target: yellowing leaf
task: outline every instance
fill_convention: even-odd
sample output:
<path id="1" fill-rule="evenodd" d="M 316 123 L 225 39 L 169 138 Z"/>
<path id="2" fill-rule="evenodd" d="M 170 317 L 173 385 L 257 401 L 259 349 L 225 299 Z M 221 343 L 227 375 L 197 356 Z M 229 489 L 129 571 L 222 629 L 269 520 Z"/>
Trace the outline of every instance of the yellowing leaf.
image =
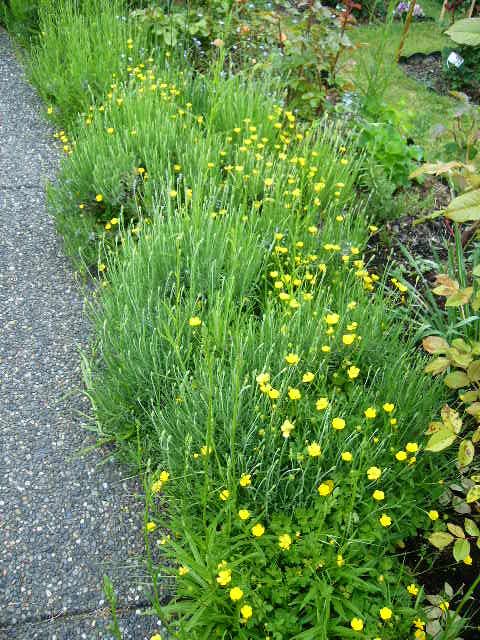
<path id="1" fill-rule="evenodd" d="M 480 360 L 474 360 L 469 366 L 467 372 L 467 374 L 471 382 L 475 382 L 480 380 Z"/>
<path id="2" fill-rule="evenodd" d="M 449 348 L 448 342 L 443 338 L 439 336 L 428 336 L 422 340 L 422 345 L 425 351 L 432 354 L 443 353 Z"/>
<path id="3" fill-rule="evenodd" d="M 424 370 L 425 373 L 429 373 L 433 375 L 437 375 L 444 372 L 449 367 L 450 363 L 449 358 L 442 357 L 438 357 L 433 360 L 427 364 Z"/>
<path id="4" fill-rule="evenodd" d="M 448 405 L 444 405 L 441 410 L 441 416 L 445 427 L 453 431 L 458 434 L 461 430 L 462 426 L 462 420 L 457 412 Z"/>
<path id="5" fill-rule="evenodd" d="M 455 371 L 445 376 L 444 382 L 448 387 L 452 389 L 456 389 L 468 386 L 469 380 L 468 376 L 463 372 L 459 371 Z"/>
<path id="6" fill-rule="evenodd" d="M 475 189 L 475 190 L 467 192 L 453 199 L 445 212 L 446 217 L 458 223 L 480 220 L 480 189 Z"/>
<path id="7" fill-rule="evenodd" d="M 463 539 L 456 539 L 453 549 L 453 555 L 456 561 L 459 562 L 463 561 L 470 553 L 470 544 L 467 540 Z"/>
<path id="8" fill-rule="evenodd" d="M 460 444 L 458 452 L 458 460 L 460 467 L 466 467 L 471 464 L 473 460 L 475 451 L 474 446 L 471 440 L 465 439 Z"/>
<path id="9" fill-rule="evenodd" d="M 455 536 L 459 538 L 465 538 L 465 535 L 463 529 L 459 526 L 449 522 L 447 525 L 448 530 Z"/>
<path id="10" fill-rule="evenodd" d="M 450 36 L 454 42 L 464 45 L 472 46 L 473 47 L 480 46 L 480 18 L 467 18 L 465 19 L 457 20 L 445 33 Z"/>
<path id="11" fill-rule="evenodd" d="M 454 539 L 452 535 L 446 532 L 437 532 L 430 535 L 428 539 L 430 543 L 438 549 L 442 550 L 450 544 Z"/>
<path id="12" fill-rule="evenodd" d="M 435 281 L 435 287 L 431 290 L 434 294 L 442 296 L 450 296 L 457 292 L 460 287 L 459 283 L 451 278 L 445 274 L 437 274 Z"/>
<path id="13" fill-rule="evenodd" d="M 456 434 L 449 429 L 442 429 L 432 435 L 428 441 L 426 446 L 426 450 L 433 452 L 439 452 L 447 448 L 454 442 L 456 438 Z"/>
<path id="14" fill-rule="evenodd" d="M 445 303 L 445 307 L 456 307 L 461 306 L 468 303 L 473 293 L 473 287 L 468 287 L 464 289 L 460 289 L 453 294 L 448 297 Z"/>
<path id="15" fill-rule="evenodd" d="M 480 402 L 473 402 L 468 408 L 467 406 L 466 413 L 467 413 L 477 418 L 480 416 Z"/>
<path id="16" fill-rule="evenodd" d="M 471 488 L 468 492 L 466 497 L 466 501 L 468 504 L 479 500 L 480 498 L 480 485 L 475 485 L 475 486 Z"/>

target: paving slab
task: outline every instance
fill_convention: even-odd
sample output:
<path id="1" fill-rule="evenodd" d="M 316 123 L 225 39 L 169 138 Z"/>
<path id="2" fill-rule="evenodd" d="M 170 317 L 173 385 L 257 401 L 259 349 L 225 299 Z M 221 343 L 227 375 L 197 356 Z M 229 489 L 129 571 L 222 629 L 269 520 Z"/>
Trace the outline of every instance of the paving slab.
<path id="1" fill-rule="evenodd" d="M 118 593 L 125 639 L 143 640 L 157 625 L 157 620 L 134 613 L 145 608 L 145 586 L 148 582 L 141 560 L 143 549 L 143 507 L 139 487 L 131 472 L 92 447 L 94 439 L 84 427 L 89 405 L 82 393 L 79 350 L 87 344 L 89 328 L 84 312 L 84 300 L 46 207 L 44 184 L 55 176 L 59 155 L 54 145 L 51 128 L 42 117 L 42 103 L 26 81 L 6 33 L 0 29 L 0 475 L 0 638 L 24 640 L 33 638 L 57 640 L 109 638 L 105 599 L 102 589 L 103 574 L 109 574 Z"/>

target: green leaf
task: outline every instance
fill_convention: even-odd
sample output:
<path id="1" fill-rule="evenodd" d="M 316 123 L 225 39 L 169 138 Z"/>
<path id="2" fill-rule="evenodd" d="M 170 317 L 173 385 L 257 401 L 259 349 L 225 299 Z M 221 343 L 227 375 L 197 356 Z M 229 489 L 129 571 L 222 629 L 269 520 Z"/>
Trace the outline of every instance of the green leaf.
<path id="1" fill-rule="evenodd" d="M 480 485 L 476 485 L 470 489 L 467 494 L 466 499 L 467 504 L 477 501 L 480 499 Z"/>
<path id="2" fill-rule="evenodd" d="M 449 429 L 442 429 L 432 435 L 428 441 L 426 446 L 426 450 L 433 452 L 439 452 L 450 446 L 454 442 L 456 438 L 456 434 Z"/>
<path id="3" fill-rule="evenodd" d="M 469 379 L 467 375 L 463 372 L 459 371 L 454 371 L 445 377 L 444 381 L 447 386 L 452 389 L 456 389 L 468 386 L 469 384 Z"/>
<path id="4" fill-rule="evenodd" d="M 479 264 L 474 267 L 472 272 L 474 276 L 479 277 L 480 277 L 480 264 Z"/>
<path id="5" fill-rule="evenodd" d="M 480 415 L 480 402 L 473 402 L 470 406 L 466 408 L 466 413 L 475 417 L 479 417 Z"/>
<path id="6" fill-rule="evenodd" d="M 463 561 L 470 553 L 470 544 L 467 540 L 463 539 L 456 539 L 453 549 L 453 555 L 456 561 L 459 562 Z"/>
<path id="7" fill-rule="evenodd" d="M 475 190 L 467 192 L 453 199 L 449 205 L 445 213 L 446 217 L 458 223 L 480 220 L 480 189 L 475 189 Z"/>
<path id="8" fill-rule="evenodd" d="M 446 532 L 437 532 L 430 535 L 428 539 L 430 543 L 438 549 L 442 550 L 450 544 L 454 539 L 452 535 Z"/>
<path id="9" fill-rule="evenodd" d="M 475 451 L 474 446 L 471 440 L 465 439 L 460 444 L 458 452 L 458 460 L 460 467 L 466 467 L 471 464 L 473 460 Z"/>
<path id="10" fill-rule="evenodd" d="M 474 521 L 468 518 L 466 518 L 464 522 L 464 527 L 467 534 L 471 536 L 480 536 L 480 530 L 477 525 Z"/>
<path id="11" fill-rule="evenodd" d="M 467 372 L 468 377 L 471 382 L 475 382 L 480 380 L 480 360 L 474 360 L 469 366 Z"/>
<path id="12" fill-rule="evenodd" d="M 456 43 L 475 47 L 480 45 L 480 18 L 469 18 L 456 21 L 446 32 Z"/>

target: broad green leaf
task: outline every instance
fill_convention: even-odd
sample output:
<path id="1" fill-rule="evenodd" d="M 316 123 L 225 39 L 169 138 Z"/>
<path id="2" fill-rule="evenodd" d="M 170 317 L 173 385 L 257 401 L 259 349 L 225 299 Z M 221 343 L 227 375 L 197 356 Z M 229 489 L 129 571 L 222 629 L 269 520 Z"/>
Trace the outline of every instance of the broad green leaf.
<path id="1" fill-rule="evenodd" d="M 476 501 L 480 500 L 480 485 L 475 485 L 475 486 L 471 488 L 468 492 L 466 497 L 466 501 L 468 504 Z"/>
<path id="2" fill-rule="evenodd" d="M 456 561 L 459 562 L 463 561 L 470 553 L 470 544 L 467 540 L 463 539 L 459 539 L 455 541 L 453 549 L 453 555 Z"/>
<path id="3" fill-rule="evenodd" d="M 473 293 L 473 287 L 467 287 L 467 288 L 459 290 L 452 295 L 448 297 L 445 303 L 445 307 L 456 307 L 461 306 L 468 303 Z"/>
<path id="4" fill-rule="evenodd" d="M 467 534 L 471 536 L 480 536 L 480 530 L 477 525 L 474 521 L 468 518 L 466 518 L 464 522 L 464 527 Z"/>
<path id="5" fill-rule="evenodd" d="M 449 348 L 448 342 L 443 338 L 439 336 L 428 336 L 422 340 L 422 345 L 425 351 L 432 354 L 443 353 Z"/>
<path id="6" fill-rule="evenodd" d="M 473 47 L 480 46 L 480 18 L 467 18 L 456 21 L 446 32 L 456 43 Z"/>
<path id="7" fill-rule="evenodd" d="M 471 346 L 463 339 L 461 338 L 457 338 L 452 341 L 452 347 L 464 353 L 470 353 L 472 349 L 471 350 Z"/>
<path id="8" fill-rule="evenodd" d="M 456 434 L 449 429 L 442 429 L 432 435 L 428 441 L 426 446 L 426 450 L 433 452 L 439 452 L 447 448 L 454 442 L 456 438 Z"/>
<path id="9" fill-rule="evenodd" d="M 466 467 L 471 464 L 473 460 L 475 451 L 472 441 L 465 439 L 460 443 L 458 453 L 458 460 L 460 467 Z"/>
<path id="10" fill-rule="evenodd" d="M 447 356 L 452 360 L 454 364 L 461 368 L 467 368 L 472 361 L 474 357 L 469 353 L 459 350 L 453 347 L 452 347 L 447 351 Z"/>
<path id="11" fill-rule="evenodd" d="M 480 360 L 474 360 L 469 366 L 467 372 L 468 378 L 469 376 L 470 381 L 475 382 L 480 380 Z"/>
<path id="12" fill-rule="evenodd" d="M 451 533 L 458 538 L 465 538 L 465 534 L 462 528 L 462 527 L 459 526 L 449 522 L 448 524 L 447 522 L 447 527 L 450 532 Z"/>
<path id="13" fill-rule="evenodd" d="M 455 371 L 445 376 L 444 382 L 449 388 L 456 389 L 468 386 L 469 382 L 469 377 L 463 372 L 459 371 Z"/>
<path id="14" fill-rule="evenodd" d="M 475 189 L 475 190 L 467 192 L 453 199 L 445 212 L 446 217 L 458 223 L 480 220 L 480 189 Z"/>
<path id="15" fill-rule="evenodd" d="M 475 391 L 469 391 L 462 394 L 460 394 L 460 400 L 466 404 L 471 403 L 478 399 L 478 391 L 474 390 Z"/>
<path id="16" fill-rule="evenodd" d="M 444 372 L 449 367 L 450 363 L 449 358 L 442 357 L 438 357 L 433 360 L 427 364 L 424 370 L 425 373 L 429 373 L 433 375 L 437 375 Z"/>
<path id="17" fill-rule="evenodd" d="M 438 549 L 442 550 L 450 544 L 454 539 L 452 535 L 446 532 L 437 532 L 430 535 L 428 539 L 430 543 Z"/>

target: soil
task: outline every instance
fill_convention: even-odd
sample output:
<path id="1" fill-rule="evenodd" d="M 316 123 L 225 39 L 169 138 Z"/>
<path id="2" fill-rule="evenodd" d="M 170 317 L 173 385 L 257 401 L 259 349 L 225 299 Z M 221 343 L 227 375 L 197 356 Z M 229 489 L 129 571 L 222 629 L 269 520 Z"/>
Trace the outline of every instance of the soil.
<path id="1" fill-rule="evenodd" d="M 442 56 L 440 52 L 434 52 L 429 54 L 417 53 L 407 57 L 401 57 L 399 63 L 407 75 L 422 83 L 430 89 L 440 94 L 448 95 L 451 90 L 448 81 L 444 76 L 442 72 L 443 68 Z M 473 101 L 478 102 L 480 99 L 479 91 L 473 87 L 471 88 L 465 87 L 461 90 L 470 97 Z"/>
<path id="2" fill-rule="evenodd" d="M 381 273 L 387 265 L 393 262 L 402 272 L 402 276 L 413 283 L 418 279 L 418 273 L 400 248 L 401 244 L 412 257 L 428 282 L 433 282 L 434 277 L 438 270 L 436 266 L 438 262 L 446 260 L 448 254 L 446 246 L 448 241 L 452 241 L 453 231 L 451 225 L 443 216 L 417 224 L 421 217 L 417 213 L 415 216 L 407 215 L 388 221 L 384 224 L 380 233 L 372 236 L 368 245 L 367 253 L 370 265 L 376 272 Z M 423 185 L 412 185 L 409 191 L 416 190 L 419 201 L 429 198 L 429 209 L 422 213 L 427 216 L 436 210 L 445 208 L 451 200 L 449 187 L 437 178 L 427 178 Z M 433 193 L 433 204 L 431 199 Z"/>

